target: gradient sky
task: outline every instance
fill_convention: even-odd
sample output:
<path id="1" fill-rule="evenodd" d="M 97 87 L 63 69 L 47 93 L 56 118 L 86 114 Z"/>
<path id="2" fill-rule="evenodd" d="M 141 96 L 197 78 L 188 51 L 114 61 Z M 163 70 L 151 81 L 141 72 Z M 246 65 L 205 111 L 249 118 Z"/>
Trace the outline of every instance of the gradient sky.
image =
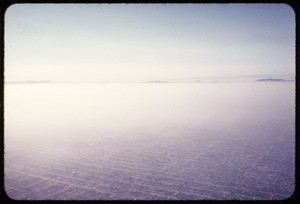
<path id="1" fill-rule="evenodd" d="M 35 4 L 15 4 L 8 8 L 5 15 L 5 81 L 43 80 L 66 81 L 135 81 L 185 78 L 214 76 L 218 77 L 237 76 L 272 76 L 293 77 L 295 73 L 295 14 L 291 7 L 285 4 L 116 4 Z"/>

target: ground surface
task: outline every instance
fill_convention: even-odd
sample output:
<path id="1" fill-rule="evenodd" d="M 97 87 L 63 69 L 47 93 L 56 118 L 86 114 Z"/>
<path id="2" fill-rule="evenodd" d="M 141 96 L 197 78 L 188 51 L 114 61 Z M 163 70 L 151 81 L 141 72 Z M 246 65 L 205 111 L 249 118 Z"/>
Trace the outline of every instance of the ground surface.
<path id="1" fill-rule="evenodd" d="M 174 115 L 174 110 L 167 122 L 157 121 L 153 118 L 145 123 L 122 121 L 126 125 L 118 128 L 106 128 L 108 123 L 94 122 L 94 127 L 88 125 L 92 122 L 73 124 L 62 120 L 64 111 L 61 117 L 57 114 L 58 124 L 49 123 L 39 128 L 30 123 L 41 124 L 33 121 L 28 114 L 27 122 L 25 117 L 17 123 L 10 122 L 13 117 L 7 116 L 8 123 L 5 138 L 5 188 L 7 193 L 11 198 L 19 200 L 62 200 L 131 200 L 135 199 L 148 200 L 173 200 L 232 199 L 245 200 L 260 199 L 264 200 L 288 198 L 294 192 L 294 156 L 295 148 L 293 122 L 290 112 L 281 115 L 280 119 L 269 114 L 274 108 L 283 107 L 281 102 L 270 104 L 266 101 L 264 105 L 260 103 L 259 107 L 253 102 L 248 108 L 257 107 L 245 113 L 240 112 L 245 106 L 241 108 L 236 104 L 234 109 L 228 110 L 231 114 L 224 114 L 225 110 L 220 106 L 213 106 L 223 112 L 222 117 L 215 117 L 220 115 L 214 108 L 207 112 L 213 117 L 205 116 L 205 111 L 197 118 L 196 122 L 190 122 L 188 116 L 193 110 L 189 114 L 177 113 L 183 117 L 187 117 L 179 121 L 170 120 Z M 269 110 L 264 113 L 260 111 L 269 106 Z M 151 111 L 142 113 L 150 116 Z M 12 106 L 8 106 L 7 111 L 11 111 Z M 137 117 L 137 113 L 132 113 L 132 117 Z M 51 116 L 53 109 L 46 115 Z M 23 114 L 20 109 L 24 106 L 19 107 L 19 113 Z M 156 112 L 157 120 L 161 118 Z M 15 126 L 20 129 L 14 129 L 10 126 Z M 88 117 L 83 114 L 84 120 Z M 201 112 L 193 112 L 197 115 Z M 63 123 L 62 127 L 57 125 Z M 206 104 L 206 108 L 211 107 Z M 207 118 L 201 121 L 203 117 Z"/>

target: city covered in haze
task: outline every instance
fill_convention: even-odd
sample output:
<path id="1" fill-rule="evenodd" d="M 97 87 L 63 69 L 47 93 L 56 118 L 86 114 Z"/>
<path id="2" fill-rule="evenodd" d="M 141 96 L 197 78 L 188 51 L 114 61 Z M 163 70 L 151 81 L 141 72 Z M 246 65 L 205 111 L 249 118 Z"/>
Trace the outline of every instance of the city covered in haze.
<path id="1" fill-rule="evenodd" d="M 4 78 L 4 172 L 5 190 L 8 197 L 15 200 L 284 200 L 293 195 L 295 188 L 295 13 L 288 4 L 14 4 L 7 8 L 5 15 L 4 38 L 5 49 Z"/>

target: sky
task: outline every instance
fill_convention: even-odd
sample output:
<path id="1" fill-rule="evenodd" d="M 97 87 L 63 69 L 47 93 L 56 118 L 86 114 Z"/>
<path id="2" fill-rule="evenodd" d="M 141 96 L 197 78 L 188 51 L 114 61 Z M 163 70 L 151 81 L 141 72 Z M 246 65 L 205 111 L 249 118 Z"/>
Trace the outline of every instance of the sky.
<path id="1" fill-rule="evenodd" d="M 239 77 L 260 76 L 295 77 L 295 15 L 293 9 L 286 4 L 14 4 L 8 8 L 5 14 L 5 81 L 49 80 L 54 81 L 87 81 L 92 82 L 162 80 L 182 79 L 208 77 Z"/>

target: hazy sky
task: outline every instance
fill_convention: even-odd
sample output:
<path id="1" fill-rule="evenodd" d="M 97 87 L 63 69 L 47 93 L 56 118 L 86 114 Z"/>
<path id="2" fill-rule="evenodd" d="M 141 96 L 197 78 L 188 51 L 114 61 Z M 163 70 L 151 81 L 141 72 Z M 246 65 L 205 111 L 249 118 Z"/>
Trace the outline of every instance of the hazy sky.
<path id="1" fill-rule="evenodd" d="M 263 75 L 294 76 L 295 68 L 295 16 L 293 10 L 286 4 L 121 4 L 35 4 L 16 4 L 8 8 L 5 15 L 5 81 L 30 80 L 84 81 L 102 81 L 153 80 L 213 76 L 242 76 Z"/>

